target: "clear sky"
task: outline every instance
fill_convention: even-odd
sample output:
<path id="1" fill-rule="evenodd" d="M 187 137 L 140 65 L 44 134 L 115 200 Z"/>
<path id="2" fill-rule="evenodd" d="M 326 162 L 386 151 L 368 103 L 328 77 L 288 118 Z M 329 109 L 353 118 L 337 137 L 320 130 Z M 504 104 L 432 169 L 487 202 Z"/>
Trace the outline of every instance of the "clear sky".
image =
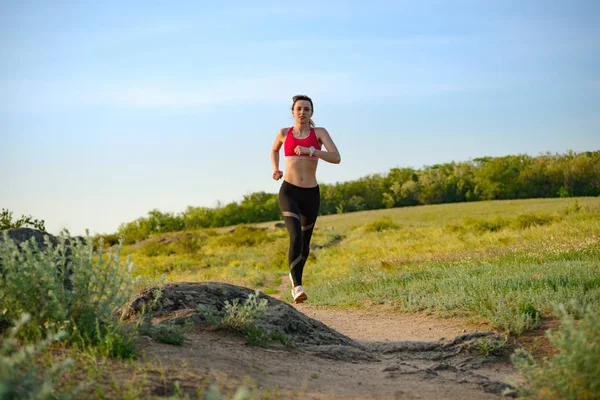
<path id="1" fill-rule="evenodd" d="M 165 212 L 182 212 L 188 206 L 209 206 L 241 200 L 243 195 L 258 191 L 277 192 L 281 182 L 272 181 L 269 154 L 277 129 L 294 124 L 289 110 L 293 94 L 307 94 L 314 99 L 316 125 L 326 127 L 340 150 L 343 163 L 334 166 L 321 161 L 317 177 L 323 184 L 345 181 L 403 166 L 418 168 L 437 163 L 511 154 L 598 150 L 600 146 L 600 1 L 504 0 L 390 1 L 193 1 L 185 2 L 113 1 L 9 1 L 0 2 L 0 207 L 45 220 L 49 233 L 68 228 L 72 234 L 115 232 L 120 223 L 132 221 L 155 208 Z"/>

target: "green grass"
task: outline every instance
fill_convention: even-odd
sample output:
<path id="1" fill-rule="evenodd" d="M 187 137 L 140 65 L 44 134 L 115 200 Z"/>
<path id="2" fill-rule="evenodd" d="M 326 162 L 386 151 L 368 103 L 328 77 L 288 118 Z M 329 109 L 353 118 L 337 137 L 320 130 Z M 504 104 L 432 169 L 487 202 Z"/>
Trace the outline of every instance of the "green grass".
<path id="1" fill-rule="evenodd" d="M 516 361 L 525 379 L 523 394 L 549 398 L 597 398 L 598 330 L 600 299 L 600 198 L 580 198 L 482 202 L 412 207 L 319 217 L 313 237 L 311 253 L 303 276 L 311 304 L 357 308 L 385 302 L 407 312 L 422 312 L 445 316 L 463 316 L 483 321 L 509 334 L 517 335 L 536 327 L 554 311 L 561 320 L 560 329 L 548 335 L 559 355 L 540 362 L 524 352 Z M 24 256 L 9 246 L 1 247 L 5 278 L 0 283 L 0 300 L 7 306 L 0 308 L 0 323 L 18 321 L 23 311 L 32 310 L 32 324 L 23 324 L 18 332 L 19 344 L 9 334 L 3 337 L 2 361 L 11 371 L 0 385 L 0 392 L 14 390 L 14 382 L 27 382 L 29 393 L 42 393 L 44 384 L 60 393 L 72 394 L 81 390 L 95 398 L 112 398 L 118 393 L 124 398 L 145 397 L 148 388 L 115 378 L 113 366 L 118 364 L 132 376 L 143 375 L 148 368 L 125 359 L 134 355 L 132 346 L 135 335 L 118 319 L 113 320 L 113 311 L 133 294 L 134 277 L 139 277 L 135 289 L 180 281 L 221 281 L 245 286 L 275 295 L 287 271 L 287 230 L 273 228 L 273 222 L 253 225 L 157 235 L 142 242 L 124 247 L 121 253 L 102 254 L 88 246 L 81 246 L 69 257 L 61 250 L 43 254 L 27 249 Z M 260 345 L 276 340 L 289 345 L 287 336 L 261 331 L 251 323 L 238 326 L 249 342 Z M 179 345 L 185 339 L 183 327 L 157 327 L 156 339 Z M 480 341 L 477 349 L 487 356 L 504 352 L 507 341 Z M 43 349 L 54 339 L 52 332 L 62 331 L 69 334 L 59 348 Z M 61 272 L 72 268 L 73 290 L 65 288 L 63 276 L 50 267 L 58 266 Z M 246 315 L 231 304 L 232 323 Z M 40 354 L 47 350 L 48 360 L 38 366 Z M 176 381 L 164 379 L 163 385 L 173 390 Z M 68 352 L 70 358 L 52 357 L 61 351 Z M 284 291 L 281 298 L 291 301 L 289 290 Z M 71 359 L 77 367 L 65 370 Z M 123 262 L 130 255 L 134 264 Z M 198 389 L 207 390 L 207 384 L 201 384 Z M 562 304 L 557 314 L 554 304 Z M 91 385 L 78 387 L 84 381 Z"/>
<path id="2" fill-rule="evenodd" d="M 567 302 L 575 297 L 590 304 L 600 304 L 600 271 L 596 267 L 600 261 L 600 198 L 579 198 L 575 199 L 540 199 L 480 202 L 399 208 L 320 217 L 313 237 L 311 254 L 305 270 L 304 282 L 312 304 L 358 307 L 370 303 L 388 303 L 406 311 L 434 313 L 443 316 L 468 316 L 475 317 L 509 333 L 518 334 L 538 326 L 541 318 L 550 314 L 552 302 Z M 282 275 L 286 275 L 288 238 L 286 229 L 272 230 L 273 222 L 253 226 L 212 230 L 209 236 L 203 231 L 188 233 L 203 237 L 201 250 L 192 252 L 180 251 L 149 257 L 143 246 L 131 252 L 138 274 L 147 276 L 160 270 L 172 281 L 223 281 L 273 293 Z M 147 246 L 155 246 L 152 240 L 165 240 L 163 236 L 148 239 Z M 181 233 L 173 233 L 169 242 L 176 243 Z M 282 295 L 283 299 L 292 300 L 286 290 Z"/>

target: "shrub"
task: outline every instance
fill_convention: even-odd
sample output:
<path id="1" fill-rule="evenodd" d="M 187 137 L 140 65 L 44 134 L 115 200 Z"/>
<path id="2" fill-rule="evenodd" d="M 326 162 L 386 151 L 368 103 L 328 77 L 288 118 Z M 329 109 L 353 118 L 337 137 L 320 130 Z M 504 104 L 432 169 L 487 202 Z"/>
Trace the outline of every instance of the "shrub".
<path id="1" fill-rule="evenodd" d="M 529 213 L 527 214 L 521 214 L 513 221 L 511 225 L 518 229 L 524 229 L 529 228 L 535 226 L 541 226 L 549 224 L 555 221 L 556 217 L 550 215 L 542 214 L 537 214 Z"/>
<path id="2" fill-rule="evenodd" d="M 249 326 L 253 325 L 266 314 L 267 308 L 267 299 L 258 300 L 259 296 L 259 292 L 258 291 L 248 296 L 248 299 L 242 304 L 239 303 L 239 299 L 234 299 L 232 303 L 226 302 L 224 310 L 224 316 L 222 317 L 221 324 L 235 330 L 241 330 Z"/>
<path id="3" fill-rule="evenodd" d="M 113 234 L 100 234 L 95 236 L 94 239 L 94 246 L 99 247 L 100 245 L 100 240 L 104 238 L 104 242 L 103 242 L 105 247 L 111 247 L 119 244 L 120 236 L 120 235 L 115 233 Z"/>
<path id="4" fill-rule="evenodd" d="M 155 241 L 149 241 L 142 249 L 142 254 L 143 254 L 149 257 L 164 256 L 169 256 L 173 254 L 176 254 L 176 250 L 169 244 L 162 244 Z"/>
<path id="5" fill-rule="evenodd" d="M 508 226 L 510 222 L 508 219 L 500 217 L 496 217 L 488 220 L 473 220 L 467 222 L 471 223 L 475 230 L 482 232 L 494 232 L 498 231 L 503 228 Z"/>
<path id="6" fill-rule="evenodd" d="M 36 359 L 46 347 L 52 343 L 60 340 L 67 334 L 63 331 L 48 333 L 45 339 L 23 346 L 19 346 L 17 337 L 22 328 L 31 321 L 31 315 L 24 313 L 9 332 L 9 334 L 0 343 L 0 399 L 52 399 L 57 398 L 55 386 L 57 379 L 72 367 L 72 359 L 67 359 L 48 368 L 44 368 L 38 364 Z M 60 398 L 67 398 L 65 395 Z"/>
<path id="7" fill-rule="evenodd" d="M 500 356 L 507 347 L 508 343 L 508 337 L 506 336 L 503 338 L 482 338 L 476 343 L 476 347 L 479 352 L 485 356 L 483 357 L 488 357 L 492 355 Z"/>
<path id="8" fill-rule="evenodd" d="M 239 299 L 234 299 L 231 303 L 226 300 L 222 317 L 215 316 L 212 309 L 204 305 L 199 305 L 198 309 L 203 312 L 209 321 L 215 324 L 219 328 L 230 329 L 241 333 L 246 339 L 249 344 L 266 347 L 270 339 L 281 342 L 285 347 L 293 347 L 293 342 L 287 335 L 274 332 L 269 332 L 255 324 L 267 313 L 267 300 L 263 299 L 258 301 L 260 293 L 257 289 L 253 294 L 249 295 L 247 300 L 240 305 Z"/>
<path id="9" fill-rule="evenodd" d="M 48 330 L 64 330 L 70 343 L 84 347 L 93 346 L 103 350 L 108 355 L 131 356 L 134 348 L 131 332 L 115 313 L 130 299 L 134 292 L 135 282 L 131 275 L 132 264 L 128 259 L 124 266 L 121 262 L 120 254 L 124 237 L 120 241 L 119 246 L 105 252 L 102 239 L 97 250 L 89 236 L 81 241 L 70 239 L 65 235 L 61 235 L 56 246 L 52 245 L 48 236 L 44 237 L 46 248 L 38 248 L 34 239 L 21 244 L 20 250 L 5 232 L 4 241 L 0 243 L 0 262 L 3 267 L 4 279 L 0 280 L 0 297 L 5 309 L 5 317 L 13 321 L 25 312 L 31 312 L 32 323 L 23 328 L 18 336 L 27 343 L 45 337 Z"/>
<path id="10" fill-rule="evenodd" d="M 512 357 L 513 362 L 526 381 L 519 386 L 522 394 L 537 398 L 577 399 L 582 400 L 600 398 L 600 332 L 600 311 L 596 308 L 589 307 L 572 306 L 582 317 L 579 321 L 575 321 L 574 317 L 570 315 L 564 305 L 556 306 L 554 312 L 560 319 L 560 326 L 556 331 L 547 331 L 547 337 L 558 352 L 549 359 L 545 357 L 542 362 L 536 361 L 528 351 L 519 348 Z"/>
<path id="11" fill-rule="evenodd" d="M 156 327 L 152 325 L 152 318 L 153 312 L 156 308 L 158 302 L 162 296 L 162 289 L 165 282 L 161 282 L 156 290 L 153 291 L 153 300 L 148 304 L 144 306 L 141 312 L 140 319 L 138 319 L 138 331 L 140 334 L 149 336 L 161 343 L 170 344 L 179 346 L 183 344 L 186 338 L 185 334 L 193 325 L 193 321 L 189 319 L 182 325 L 177 325 L 170 323 L 160 324 Z"/>
<path id="12" fill-rule="evenodd" d="M 161 343 L 174 345 L 181 346 L 185 341 L 186 337 L 186 333 L 193 325 L 193 320 L 187 319 L 185 324 L 181 325 L 171 324 L 173 323 L 165 324 L 161 324 L 153 330 L 152 337 L 157 341 Z"/>
<path id="13" fill-rule="evenodd" d="M 268 240 L 268 234 L 263 230 L 249 226 L 241 225 L 237 227 L 232 233 L 226 234 L 218 238 L 218 244 L 225 246 L 246 247 L 258 245 Z"/>
<path id="14" fill-rule="evenodd" d="M 364 226 L 364 232 L 380 232 L 386 230 L 396 230 L 400 228 L 400 226 L 396 224 L 388 217 L 384 217 L 376 220 Z"/>
<path id="15" fill-rule="evenodd" d="M 197 253 L 201 250 L 202 246 L 207 240 L 208 236 L 204 234 L 196 234 L 188 232 L 180 236 L 177 241 L 177 248 L 183 252 L 188 254 L 192 254 Z"/>

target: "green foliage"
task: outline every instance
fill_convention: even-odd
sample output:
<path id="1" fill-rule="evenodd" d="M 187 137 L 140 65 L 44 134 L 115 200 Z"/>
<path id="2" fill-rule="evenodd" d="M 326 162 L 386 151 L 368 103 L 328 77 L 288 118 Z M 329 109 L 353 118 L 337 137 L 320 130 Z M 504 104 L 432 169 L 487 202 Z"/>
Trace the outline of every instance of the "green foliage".
<path id="1" fill-rule="evenodd" d="M 502 157 L 482 157 L 469 161 L 438 164 L 418 170 L 410 168 L 393 168 L 385 175 L 373 174 L 353 181 L 320 185 L 321 199 L 320 214 L 324 215 L 407 206 L 486 200 L 591 196 L 600 196 L 600 150 L 591 152 L 556 154 L 545 153 L 535 157 L 524 155 L 513 155 Z M 259 192 L 244 196 L 240 203 L 234 202 L 214 208 L 190 207 L 178 215 L 151 210 L 146 217 L 120 226 L 119 232 L 125 234 L 131 243 L 142 240 L 156 233 L 226 226 L 272 221 L 281 219 L 276 194 Z M 523 227 L 550 223 L 550 220 L 534 220 L 525 216 L 520 218 Z M 500 229 L 491 225 L 481 229 L 492 231 Z"/>
<path id="2" fill-rule="evenodd" d="M 253 325 L 266 314 L 267 308 L 267 299 L 259 300 L 260 293 L 258 291 L 248 296 L 248 299 L 242 304 L 240 304 L 239 299 L 234 299 L 232 303 L 227 302 L 225 303 L 224 312 L 221 322 L 223 326 L 236 330 L 240 330 L 246 327 Z"/>
<path id="3" fill-rule="evenodd" d="M 479 314 L 485 316 L 493 327 L 505 330 L 508 333 L 518 335 L 538 327 L 541 321 L 541 313 L 530 303 L 533 301 L 530 296 L 526 296 L 514 290 L 503 290 L 499 291 L 495 291 L 491 296 L 487 297 L 479 293 L 478 300 L 482 302 L 475 308 Z M 535 302 L 539 302 L 539 297 Z"/>
<path id="4" fill-rule="evenodd" d="M 142 249 L 142 253 L 149 257 L 164 256 L 168 256 L 176 253 L 176 250 L 172 246 L 164 244 L 159 243 L 155 241 L 149 241 Z"/>
<path id="5" fill-rule="evenodd" d="M 401 227 L 395 223 L 388 217 L 383 217 L 372 222 L 364 226 L 364 232 L 380 232 L 386 230 L 396 230 Z"/>
<path id="6" fill-rule="evenodd" d="M 525 383 L 520 384 L 521 394 L 533 398 L 551 398 L 581 400 L 600 398 L 600 336 L 600 312 L 597 306 L 584 307 L 571 305 L 582 318 L 578 321 L 569 313 L 564 305 L 555 306 L 555 315 L 560 318 L 560 327 L 556 330 L 547 332 L 547 337 L 559 353 L 540 362 L 535 360 L 530 353 L 523 349 L 517 350 L 512 358 L 515 365 L 525 379 Z"/>
<path id="7" fill-rule="evenodd" d="M 33 238 L 18 248 L 5 232 L 4 241 L 0 242 L 0 261 L 5 279 L 0 280 L 0 298 L 4 308 L 3 312 L 6 319 L 13 320 L 25 312 L 31 312 L 32 322 L 19 331 L 19 337 L 26 342 L 32 342 L 45 337 L 48 330 L 63 330 L 68 333 L 67 339 L 71 344 L 84 347 L 92 346 L 108 355 L 127 357 L 133 356 L 133 335 L 115 313 L 132 297 L 135 281 L 131 275 L 132 265 L 129 260 L 123 266 L 120 254 L 123 241 L 117 247 L 105 252 L 103 242 L 96 250 L 89 236 L 82 241 L 60 235 L 58 245 L 52 246 L 48 236 L 44 238 L 46 247 L 41 251 Z"/>
<path id="8" fill-rule="evenodd" d="M 476 348 L 484 357 L 488 357 L 492 355 L 497 356 L 501 355 L 508 347 L 508 337 L 506 336 L 503 338 L 498 338 L 494 337 L 490 338 L 483 338 L 479 340 L 476 344 Z"/>
<path id="9" fill-rule="evenodd" d="M 0 213 L 0 230 L 4 230 L 8 229 L 26 227 L 32 227 L 41 231 L 45 231 L 45 221 L 41 220 L 35 219 L 31 216 L 22 215 L 21 218 L 13 222 L 12 212 L 7 209 L 3 208 Z"/>
<path id="10" fill-rule="evenodd" d="M 152 321 L 153 312 L 157 307 L 159 301 L 162 297 L 162 290 L 164 285 L 164 281 L 158 282 L 158 288 L 153 291 L 152 301 L 148 304 L 145 304 L 138 318 L 137 330 L 142 335 L 149 336 L 161 343 L 182 346 L 186 338 L 186 334 L 193 326 L 193 320 L 187 319 L 184 324 L 180 325 L 169 323 L 162 323 L 157 326 L 153 326 Z"/>
<path id="11" fill-rule="evenodd" d="M 223 246 L 227 246 L 244 247 L 255 246 L 264 242 L 267 241 L 268 237 L 267 233 L 263 230 L 249 226 L 241 225 L 242 226 L 237 226 L 233 232 L 219 237 L 217 243 Z"/>
<path id="12" fill-rule="evenodd" d="M 293 347 L 295 343 L 287 336 L 280 333 L 267 331 L 256 324 L 259 320 L 263 318 L 267 311 L 267 299 L 259 300 L 260 292 L 255 290 L 255 293 L 249 295 L 247 299 L 241 304 L 237 298 L 232 302 L 226 301 L 222 316 L 219 317 L 215 315 L 212 309 L 203 305 L 199 305 L 198 309 L 203 312 L 207 320 L 215 325 L 219 328 L 230 329 L 241 333 L 246 339 L 249 344 L 257 346 L 267 347 L 270 340 L 281 342 L 285 347 Z"/>
<path id="13" fill-rule="evenodd" d="M 461 224 L 447 224 L 446 229 L 451 232 L 463 232 L 472 231 L 480 233 L 491 232 L 497 232 L 506 228 L 511 228 L 517 230 L 521 230 L 533 227 L 547 225 L 560 220 L 560 217 L 551 215 L 534 213 L 523 213 L 514 218 L 502 217 L 496 217 L 484 219 L 477 219 L 468 217 L 463 220 Z"/>
<path id="14" fill-rule="evenodd" d="M 510 225 L 510 220 L 506 218 L 499 217 L 495 217 L 491 219 L 465 219 L 465 225 L 472 227 L 475 231 L 484 232 L 495 232 L 501 229 Z"/>
<path id="15" fill-rule="evenodd" d="M 188 319 L 185 324 L 181 325 L 171 324 L 161 324 L 153 331 L 152 337 L 159 342 L 162 343 L 180 346 L 183 345 L 186 338 L 186 334 L 193 325 L 193 321 Z"/>
<path id="16" fill-rule="evenodd" d="M 66 332 L 62 331 L 57 333 L 48 332 L 46 338 L 27 345 L 19 345 L 18 336 L 23 327 L 31 321 L 31 315 L 24 313 L 9 332 L 7 337 L 3 338 L 0 344 L 0 399 L 66 399 L 71 397 L 65 393 L 59 394 L 56 389 L 57 380 L 71 368 L 72 360 L 68 359 L 45 368 L 37 362 L 37 357 L 51 344 L 60 340 L 66 336 Z"/>
<path id="17" fill-rule="evenodd" d="M 529 213 L 519 215 L 513 222 L 514 226 L 519 229 L 524 229 L 529 228 L 533 226 L 541 226 L 549 224 L 555 221 L 557 218 L 553 216 L 549 215 Z"/>
<path id="18" fill-rule="evenodd" d="M 112 247 L 119 244 L 120 236 L 122 236 L 116 233 L 112 233 L 114 234 L 100 234 L 95 236 L 93 240 L 94 240 L 94 244 L 95 248 L 100 246 L 101 239 L 103 239 L 103 245 L 106 247 Z"/>

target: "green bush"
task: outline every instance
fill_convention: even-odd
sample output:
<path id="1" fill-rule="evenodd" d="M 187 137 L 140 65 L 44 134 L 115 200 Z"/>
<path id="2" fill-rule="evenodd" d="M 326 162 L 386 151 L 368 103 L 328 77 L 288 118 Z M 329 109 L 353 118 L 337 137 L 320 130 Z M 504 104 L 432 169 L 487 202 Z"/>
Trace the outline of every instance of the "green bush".
<path id="1" fill-rule="evenodd" d="M 600 399 L 600 311 L 596 308 L 589 306 L 585 308 L 572 306 L 571 308 L 577 309 L 582 318 L 578 322 L 568 312 L 564 305 L 555 307 L 555 315 L 560 318 L 560 326 L 556 331 L 547 331 L 547 337 L 558 352 L 550 358 L 546 358 L 541 362 L 536 361 L 528 351 L 521 349 L 517 350 L 512 357 L 513 362 L 524 378 L 526 382 L 520 385 L 521 394 L 535 398 L 586 400 Z"/>
<path id="2" fill-rule="evenodd" d="M 468 231 L 483 232 L 496 232 L 506 228 L 511 228 L 519 230 L 525 229 L 536 226 L 541 226 L 549 224 L 558 220 L 559 218 L 552 215 L 528 213 L 519 215 L 515 218 L 496 217 L 489 219 L 483 219 L 465 218 L 462 224 L 446 224 L 446 230 L 453 233 L 458 232 L 464 233 Z"/>
<path id="3" fill-rule="evenodd" d="M 479 340 L 476 344 L 476 348 L 484 357 L 488 357 L 492 355 L 498 356 L 502 354 L 508 345 L 508 337 L 506 336 L 503 338 L 494 338 L 496 337 L 488 338 L 483 338 Z"/>
<path id="4" fill-rule="evenodd" d="M 364 226 L 364 232 L 380 232 L 386 230 L 396 230 L 401 227 L 395 223 L 388 217 L 384 217 L 376 220 Z"/>
<path id="5" fill-rule="evenodd" d="M 105 247 L 111 247 L 119 244 L 120 236 L 119 234 L 114 233 L 112 234 L 100 234 L 95 236 L 94 239 L 94 246 L 99 247 L 101 239 L 104 239 L 103 243 Z"/>
<path id="6" fill-rule="evenodd" d="M 501 217 L 497 217 L 487 220 L 471 220 L 466 222 L 471 224 L 476 231 L 483 232 L 495 232 L 501 229 L 506 227 L 510 224 L 510 220 Z"/>
<path id="7" fill-rule="evenodd" d="M 218 243 L 223 246 L 248 247 L 260 244 L 268 240 L 268 234 L 263 230 L 249 226 L 241 225 L 236 227 L 232 233 L 224 234 L 217 239 Z"/>
<path id="8" fill-rule="evenodd" d="M 525 229 L 536 226 L 541 226 L 549 224 L 555 221 L 558 218 L 553 216 L 544 214 L 538 214 L 529 213 L 520 215 L 513 221 L 512 221 L 511 225 L 518 229 Z"/>
<path id="9" fill-rule="evenodd" d="M 130 331 L 116 313 L 134 294 L 135 281 L 131 275 L 132 263 L 128 260 L 123 266 L 120 255 L 124 237 L 117 247 L 105 252 L 102 239 L 100 246 L 95 250 L 92 238 L 88 237 L 81 241 L 61 235 L 56 246 L 52 245 L 47 235 L 44 239 L 46 247 L 41 251 L 34 239 L 20 244 L 20 250 L 5 232 L 4 241 L 0 243 L 0 261 L 4 275 L 0 283 L 0 296 L 6 320 L 16 320 L 23 312 L 31 312 L 32 322 L 19 331 L 19 337 L 26 342 L 32 342 L 45 337 L 47 332 L 63 330 L 68 334 L 67 340 L 72 344 L 84 347 L 92 346 L 108 355 L 128 357 L 133 354 L 134 344 Z"/>
<path id="10" fill-rule="evenodd" d="M 161 244 L 154 241 L 149 241 L 142 249 L 142 254 L 143 254 L 149 257 L 164 256 L 168 256 L 174 254 L 176 254 L 176 250 L 169 244 Z"/>
<path id="11" fill-rule="evenodd" d="M 294 343 L 287 335 L 274 332 L 269 332 L 262 328 L 256 325 L 257 321 L 264 317 L 267 311 L 268 299 L 263 299 L 259 301 L 260 292 L 258 290 L 254 293 L 249 295 L 247 299 L 244 303 L 240 303 L 237 298 L 230 302 L 226 301 L 222 316 L 215 316 L 213 310 L 209 307 L 199 304 L 198 309 L 204 313 L 208 321 L 214 323 L 217 328 L 228 329 L 241 333 L 246 339 L 249 344 L 258 346 L 267 347 L 269 340 L 280 341 L 285 347 L 293 347 Z"/>
<path id="12" fill-rule="evenodd" d="M 179 237 L 176 243 L 177 247 L 180 251 L 184 253 L 191 254 L 198 253 L 201 249 L 204 243 L 207 241 L 208 237 L 206 234 L 197 234 L 189 232 L 186 232 Z"/>
<path id="13" fill-rule="evenodd" d="M 242 329 L 253 325 L 266 314 L 267 308 L 267 299 L 258 300 L 259 296 L 259 292 L 258 291 L 248 296 L 248 299 L 242 304 L 239 303 L 239 299 L 234 299 L 232 303 L 227 302 L 225 303 L 224 314 L 221 321 L 221 325 L 237 330 L 242 330 Z"/>
<path id="14" fill-rule="evenodd" d="M 161 324 L 153 330 L 152 337 L 156 340 L 161 343 L 174 345 L 181 346 L 185 341 L 186 337 L 186 333 L 193 325 L 193 321 L 188 319 L 185 324 L 181 325 L 171 324 L 172 323 L 165 324 Z"/>
<path id="15" fill-rule="evenodd" d="M 45 339 L 26 345 L 19 345 L 17 337 L 22 328 L 30 322 L 31 314 L 23 314 L 8 334 L 0 343 L 0 399 L 43 399 L 70 398 L 65 394 L 56 393 L 55 383 L 72 365 L 72 359 L 67 359 L 48 368 L 41 367 L 37 361 L 37 357 L 52 343 L 60 340 L 67 334 L 63 331 L 57 333 L 48 332 Z"/>
<path id="16" fill-rule="evenodd" d="M 162 298 L 164 282 L 161 282 L 156 290 L 153 291 L 153 300 L 148 304 L 144 306 L 139 316 L 137 329 L 140 334 L 152 337 L 152 338 L 161 343 L 176 345 L 181 346 L 184 342 L 186 338 L 186 332 L 193 327 L 193 321 L 189 319 L 182 325 L 178 325 L 171 323 L 160 324 L 157 326 L 153 326 L 152 322 L 153 312 L 157 307 L 158 301 Z"/>

